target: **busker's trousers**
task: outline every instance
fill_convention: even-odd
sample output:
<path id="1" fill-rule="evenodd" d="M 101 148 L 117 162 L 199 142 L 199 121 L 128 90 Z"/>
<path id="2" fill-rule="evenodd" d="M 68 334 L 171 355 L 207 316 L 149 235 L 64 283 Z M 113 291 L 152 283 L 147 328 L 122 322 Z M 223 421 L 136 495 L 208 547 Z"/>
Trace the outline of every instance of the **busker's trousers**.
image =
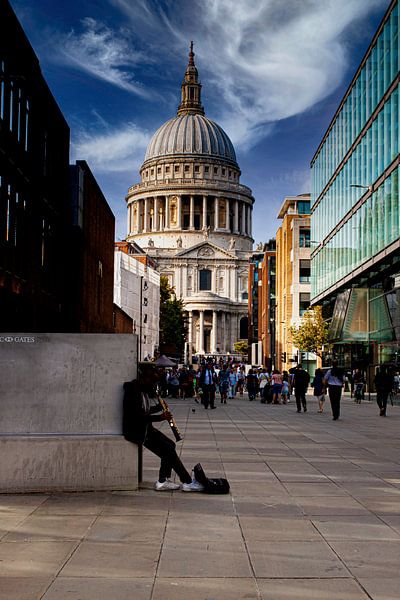
<path id="1" fill-rule="evenodd" d="M 295 397 L 296 401 L 297 411 L 300 412 L 303 406 L 303 410 L 307 410 L 306 393 L 307 392 L 303 389 L 295 389 Z"/>
<path id="2" fill-rule="evenodd" d="M 332 415 L 335 420 L 339 418 L 340 414 L 340 403 L 342 391 L 342 386 L 338 385 L 330 385 L 328 389 L 332 412 Z"/>
<path id="3" fill-rule="evenodd" d="M 176 446 L 174 442 L 160 431 L 149 424 L 143 444 L 146 448 L 161 458 L 161 463 L 159 473 L 159 481 L 161 482 L 171 477 L 172 470 L 174 470 L 182 483 L 191 483 L 192 479 L 190 475 L 179 458 L 176 452 Z"/>
<path id="4" fill-rule="evenodd" d="M 213 407 L 215 406 L 215 386 L 214 384 L 208 385 L 210 384 L 203 384 L 202 388 L 203 392 L 203 396 L 202 400 L 205 408 L 206 408 L 207 410 L 208 406 Z"/>

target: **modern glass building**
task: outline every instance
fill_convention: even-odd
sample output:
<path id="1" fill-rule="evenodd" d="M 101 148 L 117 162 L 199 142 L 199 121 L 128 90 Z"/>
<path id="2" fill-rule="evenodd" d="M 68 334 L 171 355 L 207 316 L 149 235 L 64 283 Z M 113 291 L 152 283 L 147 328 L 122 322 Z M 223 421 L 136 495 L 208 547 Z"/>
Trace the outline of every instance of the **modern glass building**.
<path id="1" fill-rule="evenodd" d="M 311 292 L 312 304 L 322 304 L 327 318 L 332 318 L 331 335 L 337 346 L 336 351 L 344 366 L 355 366 L 356 362 L 377 363 L 389 360 L 397 361 L 397 347 L 400 340 L 398 297 L 400 288 L 399 131 L 399 0 L 393 0 L 390 5 L 370 45 L 311 162 L 312 176 L 312 288 Z"/>

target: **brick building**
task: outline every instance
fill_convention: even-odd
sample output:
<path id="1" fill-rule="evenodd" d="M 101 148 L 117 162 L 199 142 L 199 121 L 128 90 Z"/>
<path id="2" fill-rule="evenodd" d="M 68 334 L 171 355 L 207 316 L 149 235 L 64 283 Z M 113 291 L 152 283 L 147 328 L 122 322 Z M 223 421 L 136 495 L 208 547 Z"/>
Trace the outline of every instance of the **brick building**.
<path id="1" fill-rule="evenodd" d="M 73 329 L 82 333 L 105 333 L 114 331 L 113 316 L 114 253 L 115 218 L 103 194 L 86 162 L 80 160 L 70 167 L 70 177 L 71 189 L 73 234 L 74 242 L 71 247 L 69 264 L 71 281 L 75 281 L 72 287 Z"/>

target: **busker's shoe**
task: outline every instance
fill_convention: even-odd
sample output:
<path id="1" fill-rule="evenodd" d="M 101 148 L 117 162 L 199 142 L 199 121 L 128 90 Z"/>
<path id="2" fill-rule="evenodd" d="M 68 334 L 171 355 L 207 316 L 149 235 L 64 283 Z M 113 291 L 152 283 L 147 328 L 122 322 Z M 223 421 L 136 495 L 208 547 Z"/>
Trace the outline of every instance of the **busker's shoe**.
<path id="1" fill-rule="evenodd" d="M 168 478 L 166 481 L 162 482 L 157 481 L 155 484 L 155 490 L 158 491 L 172 491 L 177 490 L 181 488 L 181 484 L 176 484 L 171 481 Z"/>
<path id="2" fill-rule="evenodd" d="M 198 480 L 193 479 L 191 483 L 183 483 L 182 486 L 182 491 L 185 492 L 201 492 L 204 490 L 204 486 L 197 481 Z"/>

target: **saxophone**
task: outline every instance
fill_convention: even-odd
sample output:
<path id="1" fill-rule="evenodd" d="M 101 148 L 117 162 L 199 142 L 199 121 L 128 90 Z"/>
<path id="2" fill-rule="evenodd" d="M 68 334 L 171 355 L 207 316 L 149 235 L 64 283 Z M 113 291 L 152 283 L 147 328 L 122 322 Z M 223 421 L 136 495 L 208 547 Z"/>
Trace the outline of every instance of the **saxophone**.
<path id="1" fill-rule="evenodd" d="M 171 416 L 168 420 L 168 422 L 174 435 L 176 441 L 180 441 L 184 438 L 183 437 L 180 432 L 175 420 L 173 416 L 171 414 Z M 158 400 L 162 408 L 164 413 L 170 412 L 167 402 L 160 396 L 158 396 Z"/>

